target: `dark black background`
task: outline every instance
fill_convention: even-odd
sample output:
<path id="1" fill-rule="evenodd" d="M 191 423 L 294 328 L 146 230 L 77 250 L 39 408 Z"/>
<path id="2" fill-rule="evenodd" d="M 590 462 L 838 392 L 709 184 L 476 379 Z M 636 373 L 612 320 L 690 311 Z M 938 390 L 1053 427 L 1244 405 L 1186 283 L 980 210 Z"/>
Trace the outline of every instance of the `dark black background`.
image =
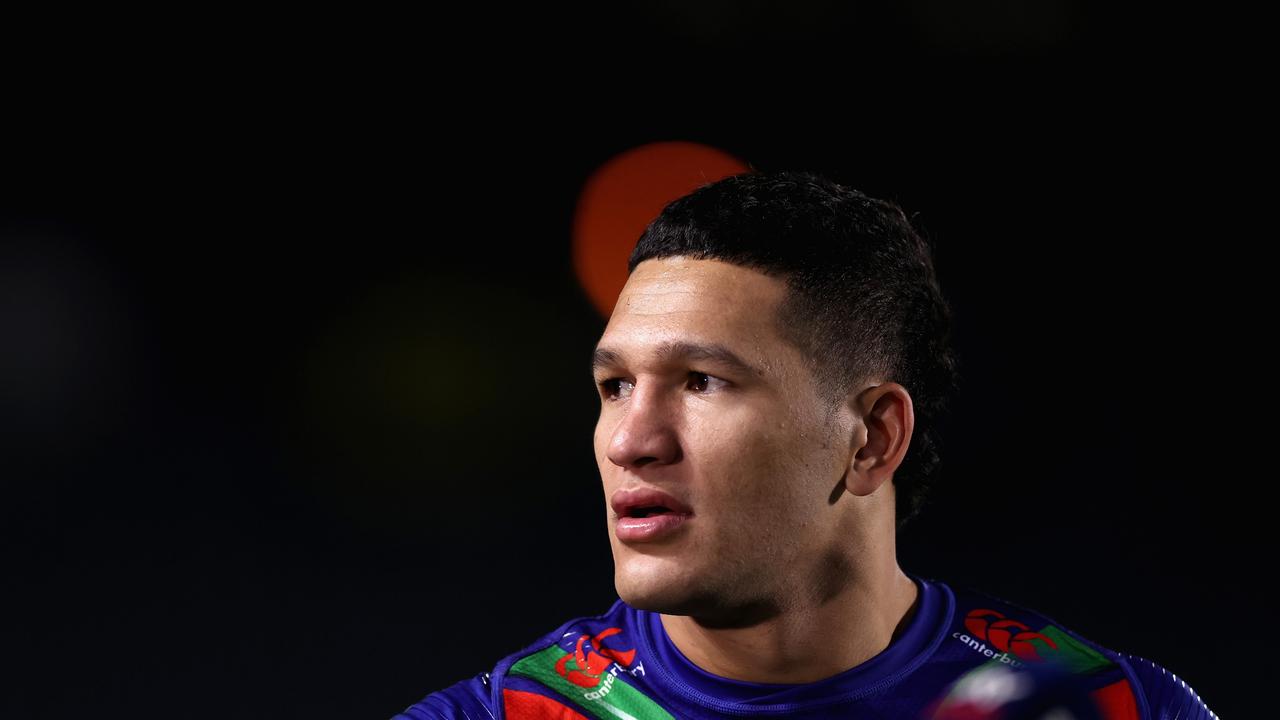
<path id="1" fill-rule="evenodd" d="M 1188 681 L 1219 715 L 1247 717 L 1262 601 L 1249 569 L 1270 559 L 1247 512 L 1263 506 L 1263 374 L 1250 367 L 1265 281 L 1256 279 L 1264 235 L 1240 217 L 1260 200 L 1242 188 L 1259 164 L 1243 70 L 1221 18 L 1121 15 L 1071 3 L 955 6 L 921 1 L 891 5 L 661 4 L 586 11 L 484 8 L 401 18 L 308 13 L 161 19 L 164 32 L 139 31 L 153 16 L 110 17 L 132 31 L 103 32 L 94 16 L 9 25 L 11 39 L 34 33 L 30 53 L 15 53 L 0 174 L 0 470 L 5 653 L 14 666 L 0 701 L 5 717 L 386 718 L 427 693 L 481 671 L 570 617 L 604 611 L 615 596 L 591 434 L 598 405 L 585 360 L 604 325 L 576 285 L 569 260 L 570 220 L 582 181 L 612 155 L 651 140 L 690 140 L 717 146 L 763 169 L 809 169 L 904 205 L 936 243 L 940 279 L 954 306 L 967 383 L 947 431 L 945 478 L 928 512 L 898 539 L 903 567 L 1033 606 L 1103 645 L 1153 659 Z"/>

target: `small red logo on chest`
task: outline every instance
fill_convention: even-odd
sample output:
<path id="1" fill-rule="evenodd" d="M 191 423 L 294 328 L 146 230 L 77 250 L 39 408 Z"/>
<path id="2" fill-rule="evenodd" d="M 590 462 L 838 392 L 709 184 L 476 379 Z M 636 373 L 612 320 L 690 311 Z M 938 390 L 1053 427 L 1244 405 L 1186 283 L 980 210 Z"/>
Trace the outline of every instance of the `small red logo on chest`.
<path id="1" fill-rule="evenodd" d="M 635 650 L 618 650 L 604 647 L 602 641 L 606 638 L 620 633 L 622 629 L 614 627 L 605 630 L 594 636 L 583 634 L 577 640 L 575 650 L 559 659 L 555 666 L 557 673 L 576 685 L 585 688 L 594 688 L 600 684 L 601 676 L 611 663 L 616 661 L 624 667 L 629 666 L 635 657 Z"/>

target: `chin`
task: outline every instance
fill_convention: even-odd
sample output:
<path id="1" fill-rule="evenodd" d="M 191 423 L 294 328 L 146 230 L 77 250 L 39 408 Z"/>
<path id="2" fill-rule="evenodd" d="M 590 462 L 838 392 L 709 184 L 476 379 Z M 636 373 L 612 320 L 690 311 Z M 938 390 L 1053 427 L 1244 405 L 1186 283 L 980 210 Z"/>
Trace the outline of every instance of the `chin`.
<path id="1" fill-rule="evenodd" d="M 674 558 L 657 557 L 624 551 L 621 556 L 615 555 L 615 587 L 618 597 L 633 608 L 670 615 L 692 616 L 706 626 L 727 628 L 749 626 L 777 615 L 780 609 L 776 599 L 758 592 L 758 587 L 753 584 L 752 589 L 757 591 L 743 592 L 747 587 L 722 576 L 714 576 L 706 569 L 678 563 Z"/>
<path id="2" fill-rule="evenodd" d="M 628 588 L 621 584 L 617 584 L 619 598 L 635 609 L 670 615 L 698 615 L 703 605 L 694 600 L 687 588 L 675 587 L 666 587 L 660 588 L 646 587 L 635 589 Z"/>
<path id="3" fill-rule="evenodd" d="M 692 600 L 697 593 L 694 581 L 698 574 L 688 572 L 673 566 L 673 560 L 633 555 L 627 559 L 615 560 L 615 588 L 619 598 L 629 605 L 637 609 L 668 614 L 686 614 L 697 604 Z"/>
<path id="4" fill-rule="evenodd" d="M 639 579 L 617 571 L 615 575 L 615 588 L 620 599 L 633 608 L 667 615 L 692 616 L 701 625 L 714 628 L 741 628 L 755 625 L 778 615 L 781 607 L 767 598 L 730 598 L 706 584 L 697 585 L 682 577 L 664 578 L 662 582 L 652 578 Z"/>

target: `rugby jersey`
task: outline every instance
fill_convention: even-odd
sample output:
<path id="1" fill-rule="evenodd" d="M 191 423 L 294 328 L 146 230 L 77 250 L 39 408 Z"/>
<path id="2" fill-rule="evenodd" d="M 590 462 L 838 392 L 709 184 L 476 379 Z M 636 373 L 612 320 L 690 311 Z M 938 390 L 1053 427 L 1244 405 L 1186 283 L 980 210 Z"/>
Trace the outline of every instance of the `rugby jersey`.
<path id="1" fill-rule="evenodd" d="M 1075 720 L 1202 720 L 1216 717 L 1185 682 L 1150 660 L 1104 648 L 1041 614 L 988 594 L 907 573 L 919 588 L 917 609 L 904 631 L 880 653 L 853 668 L 823 680 L 802 684 L 766 684 L 722 678 L 696 666 L 669 640 L 658 614 L 636 609 L 619 600 L 602 615 L 574 619 L 499 662 L 495 668 L 430 694 L 391 720 L 466 719 L 649 720 L 761 717 L 796 718 L 865 718 L 949 720 L 1071 718 Z"/>

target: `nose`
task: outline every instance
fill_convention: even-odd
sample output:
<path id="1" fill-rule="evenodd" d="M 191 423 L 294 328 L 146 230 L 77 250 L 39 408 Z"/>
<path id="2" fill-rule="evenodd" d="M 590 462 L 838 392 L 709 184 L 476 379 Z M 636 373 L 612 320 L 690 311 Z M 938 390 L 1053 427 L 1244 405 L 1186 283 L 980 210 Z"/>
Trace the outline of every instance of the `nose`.
<path id="1" fill-rule="evenodd" d="M 625 410 L 614 428 L 607 451 L 608 459 L 619 467 L 630 469 L 642 467 L 651 463 L 668 464 L 678 462 L 682 456 L 676 423 L 677 417 L 676 400 L 664 397 L 653 383 L 643 387 L 639 380 L 633 389 Z"/>

